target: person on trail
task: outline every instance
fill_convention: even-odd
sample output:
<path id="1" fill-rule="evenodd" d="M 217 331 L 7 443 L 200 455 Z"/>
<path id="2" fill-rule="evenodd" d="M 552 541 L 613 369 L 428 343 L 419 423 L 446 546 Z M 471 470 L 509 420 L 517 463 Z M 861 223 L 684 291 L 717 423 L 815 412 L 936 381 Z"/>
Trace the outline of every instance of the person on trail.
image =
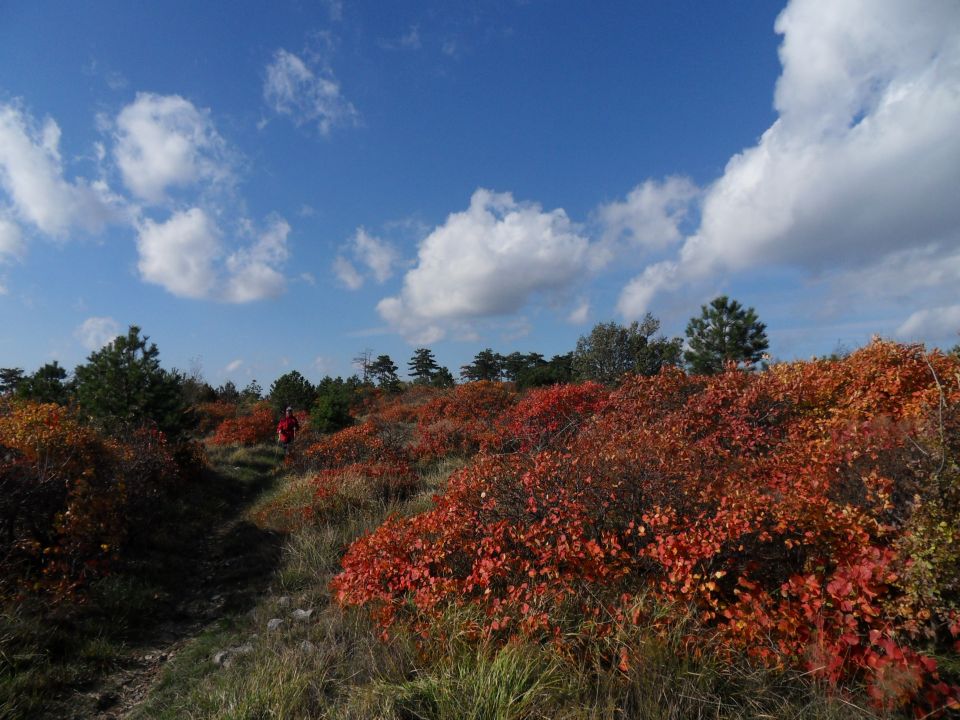
<path id="1" fill-rule="evenodd" d="M 294 414 L 292 407 L 287 407 L 285 415 L 279 422 L 277 428 L 278 442 L 283 447 L 285 456 L 289 452 L 289 448 L 294 441 L 300 428 L 300 424 Z"/>

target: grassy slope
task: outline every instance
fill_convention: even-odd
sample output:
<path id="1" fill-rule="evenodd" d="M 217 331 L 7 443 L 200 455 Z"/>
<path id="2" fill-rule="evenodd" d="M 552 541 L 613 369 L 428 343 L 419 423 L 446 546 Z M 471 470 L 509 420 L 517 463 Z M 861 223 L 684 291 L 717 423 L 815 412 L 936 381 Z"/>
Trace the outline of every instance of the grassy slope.
<path id="1" fill-rule="evenodd" d="M 547 648 L 531 644 L 500 649 L 468 642 L 456 635 L 454 617 L 447 626 L 451 633 L 443 652 L 433 652 L 428 660 L 418 649 L 417 639 L 399 634 L 381 643 L 377 629 L 361 612 L 343 611 L 331 603 L 327 588 L 344 550 L 354 538 L 376 527 L 390 512 L 409 514 L 428 508 L 431 494 L 445 481 L 450 465 L 426 473 L 421 494 L 396 505 L 371 496 L 360 482 L 337 515 L 297 526 L 285 511 L 304 502 L 311 494 L 308 478 L 288 477 L 250 509 L 246 516 L 265 529 L 287 528 L 282 556 L 269 589 L 249 612 L 227 615 L 200 634 L 167 667 L 155 691 L 132 715 L 137 718 L 234 718 L 479 719 L 563 718 L 572 719 L 663 718 L 869 718 L 874 716 L 845 699 L 831 697 L 800 679 L 741 666 L 732 667 L 707 659 L 692 661 L 679 652 L 680 639 L 654 640 L 637 627 L 609 640 L 613 647 L 627 646 L 635 660 L 628 673 L 603 665 L 578 666 Z M 239 647 L 225 667 L 212 661 L 216 652 Z M 297 622 L 290 616 L 294 609 L 314 610 L 308 622 Z M 277 630 L 266 629 L 272 618 L 285 620 Z"/>

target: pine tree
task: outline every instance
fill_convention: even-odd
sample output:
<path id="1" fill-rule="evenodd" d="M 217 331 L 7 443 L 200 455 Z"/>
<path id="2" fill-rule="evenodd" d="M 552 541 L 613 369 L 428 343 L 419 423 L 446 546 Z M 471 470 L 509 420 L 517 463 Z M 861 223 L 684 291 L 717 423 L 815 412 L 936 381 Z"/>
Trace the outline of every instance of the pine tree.
<path id="1" fill-rule="evenodd" d="M 287 373 L 278 378 L 271 386 L 269 395 L 271 404 L 278 413 L 282 413 L 286 407 L 292 407 L 297 410 L 307 410 L 312 406 L 317 394 L 312 384 L 304 376 L 295 370 Z"/>
<path id="2" fill-rule="evenodd" d="M 0 396 L 10 393 L 14 393 L 19 385 L 24 380 L 24 371 L 20 368 L 0 368 Z"/>
<path id="3" fill-rule="evenodd" d="M 440 367 L 434 375 L 430 383 L 434 387 L 445 389 L 452 388 L 456 384 L 453 375 L 447 367 Z"/>
<path id="4" fill-rule="evenodd" d="M 127 335 L 118 336 L 101 350 L 91 353 L 86 364 L 78 366 L 75 371 L 76 397 L 82 411 L 107 429 L 115 431 L 127 427 L 153 423 L 158 429 L 173 435 L 186 433 L 196 422 L 183 399 L 178 376 L 163 369 L 159 362 L 159 351 L 154 343 L 148 344 L 149 336 L 140 337 L 140 327 L 130 326 Z"/>
<path id="5" fill-rule="evenodd" d="M 718 296 L 710 304 L 701 306 L 701 316 L 690 320 L 686 330 L 689 345 L 683 356 L 694 374 L 715 374 L 722 371 L 726 363 L 753 364 L 761 360 L 768 347 L 764 324 L 760 322 L 753 307 L 745 309 L 735 300 L 731 300 L 726 296 Z"/>
<path id="6" fill-rule="evenodd" d="M 433 378 L 440 369 L 431 349 L 421 347 L 416 349 L 413 356 L 408 364 L 408 373 L 412 377 L 415 384 L 420 384 L 429 385 Z"/>
<path id="7" fill-rule="evenodd" d="M 398 367 L 392 360 L 389 355 L 384 354 L 379 356 L 368 365 L 368 376 L 376 381 L 378 387 L 391 392 L 399 390 L 401 386 L 399 378 L 397 374 Z"/>
<path id="8" fill-rule="evenodd" d="M 503 357 L 489 348 L 488 348 L 476 354 L 473 363 L 462 366 L 460 374 L 466 381 L 497 381 L 500 379 L 503 365 Z"/>
<path id="9" fill-rule="evenodd" d="M 73 388 L 71 383 L 65 382 L 67 377 L 67 371 L 55 361 L 44 365 L 31 375 L 23 377 L 17 386 L 15 395 L 38 402 L 49 403 L 66 404 L 69 400 Z"/>
<path id="10" fill-rule="evenodd" d="M 676 365 L 680 363 L 682 341 L 678 338 L 653 337 L 660 327 L 659 321 L 648 313 L 641 322 L 634 321 L 627 327 L 614 322 L 596 324 L 590 334 L 579 339 L 572 359 L 572 367 L 575 378 L 580 381 L 590 380 L 610 385 L 616 384 L 625 373 L 635 373 L 647 375 L 657 374 L 666 365 Z"/>

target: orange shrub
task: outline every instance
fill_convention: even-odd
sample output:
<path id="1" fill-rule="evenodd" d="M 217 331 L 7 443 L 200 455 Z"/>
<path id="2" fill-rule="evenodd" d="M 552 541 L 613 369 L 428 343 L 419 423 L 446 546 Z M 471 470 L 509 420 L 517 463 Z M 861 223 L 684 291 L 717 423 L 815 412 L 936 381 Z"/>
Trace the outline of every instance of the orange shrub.
<path id="1" fill-rule="evenodd" d="M 225 420 L 236 418 L 239 410 L 238 404 L 224 401 L 214 401 L 200 404 L 196 406 L 197 420 L 197 433 L 199 437 L 204 437 L 215 431 Z"/>
<path id="2" fill-rule="evenodd" d="M 326 493 L 330 487 L 338 486 L 343 477 L 348 475 L 363 478 L 377 489 L 379 494 L 385 498 L 403 497 L 412 490 L 416 482 L 416 476 L 411 466 L 407 450 L 401 439 L 393 431 L 392 425 L 373 420 L 369 420 L 363 423 L 323 437 L 304 451 L 303 455 L 307 465 L 317 473 L 315 479 L 318 496 Z"/>
<path id="3" fill-rule="evenodd" d="M 68 597 L 91 579 L 106 573 L 125 545 L 133 530 L 148 525 L 157 499 L 172 489 L 184 478 L 186 468 L 202 460 L 188 444 L 171 450 L 162 432 L 140 429 L 122 440 L 105 438 L 79 421 L 70 410 L 54 404 L 18 403 L 0 408 L 0 564 L 6 582 L 0 592 L 12 592 L 17 587 L 47 592 L 56 597 Z"/>
<path id="4" fill-rule="evenodd" d="M 956 518 L 960 512 L 960 409 L 960 362 L 913 346 L 876 342 L 843 360 L 778 365 L 760 374 L 731 370 L 716 377 L 692 377 L 672 368 L 653 378 L 631 378 L 603 404 L 598 393 L 582 413 L 600 408 L 592 419 L 569 424 L 569 433 L 554 434 L 562 413 L 521 411 L 505 424 L 522 431 L 519 443 L 531 452 L 495 453 L 503 446 L 486 428 L 471 435 L 489 449 L 453 476 L 432 510 L 412 518 L 395 518 L 351 547 L 332 586 L 340 603 L 368 605 L 385 626 L 402 619 L 426 634 L 448 605 L 479 605 L 487 620 L 473 631 L 495 638 L 534 634 L 568 645 L 580 632 L 603 636 L 617 623 L 665 622 L 645 615 L 636 598 L 653 596 L 680 614 L 694 611 L 703 633 L 691 631 L 692 651 L 745 651 L 764 664 L 802 667 L 833 682 L 864 681 L 876 705 L 890 708 L 910 703 L 922 713 L 960 705 L 960 687 L 947 681 L 929 651 L 960 652 L 960 538 L 928 518 Z M 450 450 L 437 435 L 426 435 L 434 452 Z"/>
<path id="5" fill-rule="evenodd" d="M 276 422 L 272 408 L 267 402 L 261 402 L 254 405 L 248 413 L 233 418 L 229 418 L 220 423 L 209 442 L 214 445 L 252 445 L 265 442 L 269 442 L 275 438 L 276 430 Z M 305 423 L 301 421 L 301 426 L 305 427 Z"/>
<path id="6" fill-rule="evenodd" d="M 509 414 L 502 417 L 499 432 L 501 445 L 505 447 L 515 446 L 519 450 L 526 452 L 542 450 L 560 443 L 579 429 L 580 425 L 599 410 L 608 399 L 609 391 L 606 387 L 597 383 L 588 382 L 577 385 L 558 385 L 532 390 L 522 397 Z"/>

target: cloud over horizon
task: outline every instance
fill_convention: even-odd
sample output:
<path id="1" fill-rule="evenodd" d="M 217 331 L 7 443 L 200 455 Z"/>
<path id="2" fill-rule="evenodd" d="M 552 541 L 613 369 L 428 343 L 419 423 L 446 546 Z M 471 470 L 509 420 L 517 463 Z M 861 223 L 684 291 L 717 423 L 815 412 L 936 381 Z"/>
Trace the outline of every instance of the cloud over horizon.
<path id="1" fill-rule="evenodd" d="M 705 190 L 699 227 L 673 256 L 645 267 L 621 292 L 618 308 L 628 320 L 642 316 L 658 294 L 688 289 L 725 274 L 766 267 L 798 267 L 810 277 L 851 272 L 882 266 L 886 259 L 908 250 L 921 251 L 954 267 L 960 245 L 960 205 L 957 201 L 960 173 L 960 37 L 960 5 L 949 0 L 937 0 L 918 6 L 889 0 L 866 3 L 861 0 L 792 0 L 776 21 L 776 31 L 784 37 L 779 51 L 783 70 L 774 92 L 778 118 L 755 145 L 730 158 L 723 175 Z M 960 275 L 955 270 L 936 279 L 946 287 L 955 287 Z"/>
<path id="2" fill-rule="evenodd" d="M 74 332 L 75 337 L 79 340 L 85 349 L 92 352 L 98 350 L 114 340 L 120 333 L 120 327 L 117 321 L 110 317 L 98 317 L 94 316 L 86 319 Z"/>
<path id="3" fill-rule="evenodd" d="M 134 100 L 120 111 L 115 122 L 114 157 L 125 185 L 137 198 L 155 204 L 165 202 L 169 189 L 187 187 L 201 183 L 219 183 L 228 181 L 233 175 L 226 143 L 214 127 L 208 110 L 199 110 L 189 101 L 178 95 L 161 95 L 140 92 Z"/>
<path id="4" fill-rule="evenodd" d="M 357 229 L 353 237 L 344 246 L 334 260 L 333 269 L 339 281 L 350 290 L 357 290 L 363 286 L 365 278 L 357 268 L 357 264 L 364 266 L 378 284 L 382 284 L 394 275 L 394 268 L 400 263 L 400 254 L 396 247 L 390 242 L 372 235 L 362 227 Z M 354 260 L 350 260 L 347 255 L 353 256 Z"/>
<path id="5" fill-rule="evenodd" d="M 267 228 L 255 236 L 246 244 L 229 253 L 224 246 L 223 233 L 214 219 L 202 208 L 196 207 L 176 212 L 164 223 L 146 219 L 139 226 L 137 245 L 140 256 L 138 267 L 142 280 L 160 286 L 175 296 L 193 299 L 210 299 L 233 303 L 243 303 L 278 296 L 286 290 L 286 279 L 278 269 L 288 257 L 287 237 L 291 228 L 282 217 L 274 217 Z"/>
<path id="6" fill-rule="evenodd" d="M 473 193 L 468 210 L 451 214 L 442 225 L 434 229 L 420 244 L 416 266 L 406 273 L 400 295 L 382 299 L 376 307 L 381 317 L 407 337 L 421 343 L 440 338 L 452 327 L 474 319 L 517 312 L 535 296 L 557 296 L 566 294 L 580 277 L 589 253 L 589 242 L 561 209 L 545 212 L 536 203 L 516 203 L 511 194 L 479 189 Z"/>

